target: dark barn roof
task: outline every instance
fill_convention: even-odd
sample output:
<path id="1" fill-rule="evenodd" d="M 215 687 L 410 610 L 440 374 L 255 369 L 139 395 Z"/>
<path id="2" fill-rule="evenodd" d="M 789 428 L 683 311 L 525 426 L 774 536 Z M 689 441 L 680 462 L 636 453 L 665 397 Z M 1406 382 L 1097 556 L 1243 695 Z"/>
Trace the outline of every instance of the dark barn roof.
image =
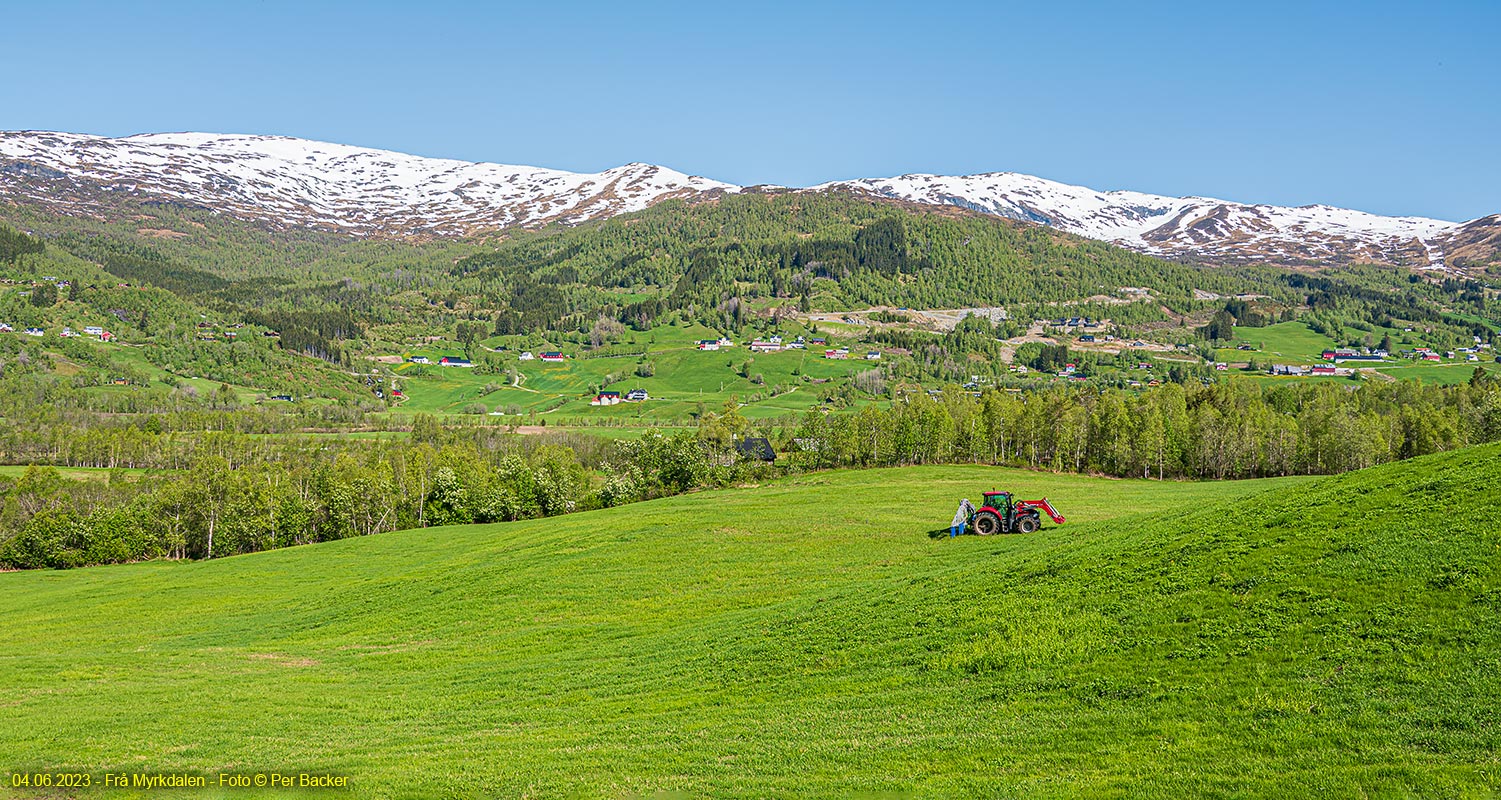
<path id="1" fill-rule="evenodd" d="M 767 438 L 761 437 L 748 437 L 736 442 L 735 446 L 742 458 L 760 460 L 766 462 L 773 462 L 777 457 Z"/>

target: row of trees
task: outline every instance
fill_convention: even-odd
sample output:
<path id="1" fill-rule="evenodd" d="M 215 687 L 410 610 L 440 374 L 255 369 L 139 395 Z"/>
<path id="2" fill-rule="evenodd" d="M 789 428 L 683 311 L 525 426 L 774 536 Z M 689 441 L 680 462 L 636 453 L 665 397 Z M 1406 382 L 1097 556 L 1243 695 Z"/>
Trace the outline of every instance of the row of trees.
<path id="1" fill-rule="evenodd" d="M 427 425 L 414 432 L 414 444 L 341 440 L 336 446 L 291 439 L 269 444 L 230 434 L 203 434 L 184 470 L 141 472 L 111 471 L 108 481 L 77 481 L 50 467 L 31 466 L 5 491 L 0 510 L 0 565 L 15 568 L 62 568 L 156 558 L 208 558 L 427 526 L 506 521 L 557 515 L 668 495 L 748 477 L 763 467 L 735 462 L 732 451 L 685 430 L 671 436 L 656 434 L 615 446 L 595 470 L 571 447 L 531 437 L 508 436 L 506 442 L 483 441 Z"/>
<path id="2" fill-rule="evenodd" d="M 1332 474 L 1501 438 L 1501 386 L 1478 375 L 1468 386 L 1428 387 L 1409 382 L 1367 383 L 1354 390 L 1325 382 L 1269 387 L 1245 379 L 1210 385 L 1170 384 L 1149 392 L 1060 388 L 1024 393 L 990 391 L 977 398 L 955 391 L 934 398 L 922 393 L 884 409 L 873 405 L 842 415 L 807 414 L 788 442 L 808 468 L 973 462 L 1139 477 L 1244 478 L 1298 474 Z"/>
<path id="3" fill-rule="evenodd" d="M 731 402 L 720 413 L 702 413 L 697 428 L 615 443 L 576 434 L 553 437 L 518 436 L 493 427 L 445 427 L 429 416 L 416 417 L 408 441 L 255 436 L 230 432 L 164 431 L 144 424 L 99 425 L 61 437 L 33 435 L 68 451 L 28 453 L 65 462 L 85 455 L 109 465 L 147 464 L 163 467 L 142 472 L 117 468 L 106 481 L 74 481 L 51 467 L 34 467 L 0 492 L 0 563 L 12 567 L 60 567 L 161 557 L 209 557 L 433 525 L 524 519 L 633 502 L 759 476 L 768 468 L 736 459 L 735 440 L 756 432 Z M 1501 438 L 1501 386 L 1479 373 L 1469 384 L 1450 387 L 1370 382 L 1353 389 L 1328 382 L 1265 387 L 1252 381 L 1167 386 L 1141 393 L 1068 387 L 1022 392 L 914 394 L 884 408 L 871 404 L 848 414 L 809 413 L 777 435 L 782 449 L 795 452 L 794 469 L 969 462 L 1163 479 L 1177 477 L 1231 478 L 1340 472 Z M 25 439 L 12 428 L 3 440 L 7 450 Z"/>

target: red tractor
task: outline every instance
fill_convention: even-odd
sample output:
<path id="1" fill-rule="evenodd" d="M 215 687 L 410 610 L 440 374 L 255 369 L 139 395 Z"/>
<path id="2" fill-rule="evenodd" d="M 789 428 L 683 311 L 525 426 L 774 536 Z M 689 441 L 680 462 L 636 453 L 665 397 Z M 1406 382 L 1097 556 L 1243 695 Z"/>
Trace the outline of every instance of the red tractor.
<path id="1" fill-rule="evenodd" d="M 1049 503 L 1045 497 L 1039 500 L 1014 500 L 1011 493 L 1000 491 L 984 492 L 984 505 L 975 511 L 972 520 L 974 531 L 981 536 L 1003 533 L 1033 533 L 1041 527 L 1041 512 L 1045 512 L 1056 524 L 1063 524 L 1066 520 Z"/>

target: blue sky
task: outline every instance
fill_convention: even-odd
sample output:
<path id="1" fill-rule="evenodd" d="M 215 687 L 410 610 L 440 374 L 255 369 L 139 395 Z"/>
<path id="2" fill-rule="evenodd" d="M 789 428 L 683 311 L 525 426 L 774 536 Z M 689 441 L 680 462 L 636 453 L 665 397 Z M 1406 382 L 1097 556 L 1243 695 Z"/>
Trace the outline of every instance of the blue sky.
<path id="1" fill-rule="evenodd" d="M 1467 219 L 1501 210 L 1501 2 L 1029 2 L 803 3 L 611 2 L 547 3 L 229 2 L 82 3 L 55 0 L 6 9 L 0 31 L 0 127 L 117 135 L 184 130 L 282 134 L 445 157 L 591 171 L 642 160 L 737 183 L 804 185 L 828 180 L 919 172 L 1017 171 L 1089 186 L 1295 205 L 1320 202 L 1378 212 Z"/>

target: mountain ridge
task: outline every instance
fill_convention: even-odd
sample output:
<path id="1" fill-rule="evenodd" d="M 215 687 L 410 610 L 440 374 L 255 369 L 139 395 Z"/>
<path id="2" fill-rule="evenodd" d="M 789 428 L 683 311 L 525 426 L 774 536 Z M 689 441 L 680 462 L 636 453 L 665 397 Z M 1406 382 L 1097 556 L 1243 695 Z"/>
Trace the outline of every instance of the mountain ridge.
<path id="1" fill-rule="evenodd" d="M 1443 266 L 1442 249 L 1433 243 L 1465 224 L 1419 217 L 1389 217 L 1320 204 L 1292 207 L 1243 203 L 1202 196 L 1171 197 L 1126 190 L 1102 191 L 1013 172 L 995 172 L 968 176 L 920 174 L 827 183 L 814 188 L 844 189 L 917 202 L 957 205 L 988 213 L 1047 225 L 1158 256 L 1194 255 L 1209 261 L 1263 261 L 1303 263 L 1342 259 Z"/>
<path id="2" fill-rule="evenodd" d="M 692 199 L 752 189 L 638 161 L 592 174 L 537 167 L 435 158 L 281 136 L 195 133 L 155 133 L 116 138 L 48 131 L 0 131 L 0 193 L 27 198 L 73 212 L 98 208 L 109 194 L 154 195 L 280 226 L 313 226 L 360 235 L 464 236 L 557 223 L 568 225 L 633 212 L 670 198 Z M 1013 172 L 991 172 L 965 176 L 918 174 L 826 182 L 807 188 L 775 187 L 792 192 L 843 191 L 878 199 L 957 208 L 1039 224 L 1161 257 L 1220 264 L 1253 263 L 1308 267 L 1361 261 L 1464 274 L 1466 264 L 1492 262 L 1501 246 L 1501 214 L 1458 223 L 1421 217 L 1390 217 L 1320 204 L 1293 207 L 1242 203 L 1202 196 L 1172 197 L 1128 190 L 1103 191 Z"/>
<path id="3" fill-rule="evenodd" d="M 110 189 L 166 195 L 244 216 L 284 224 L 309 224 L 360 233 L 464 235 L 519 226 L 539 226 L 554 222 L 568 224 L 640 210 L 666 197 L 705 193 L 732 185 L 691 176 L 657 165 L 633 163 L 596 173 L 575 173 L 536 167 L 441 159 L 278 136 L 183 133 L 138 135 L 119 139 L 53 132 L 0 132 L 0 170 L 44 179 L 75 178 L 96 182 Z M 27 163 L 42 169 L 25 170 Z"/>

